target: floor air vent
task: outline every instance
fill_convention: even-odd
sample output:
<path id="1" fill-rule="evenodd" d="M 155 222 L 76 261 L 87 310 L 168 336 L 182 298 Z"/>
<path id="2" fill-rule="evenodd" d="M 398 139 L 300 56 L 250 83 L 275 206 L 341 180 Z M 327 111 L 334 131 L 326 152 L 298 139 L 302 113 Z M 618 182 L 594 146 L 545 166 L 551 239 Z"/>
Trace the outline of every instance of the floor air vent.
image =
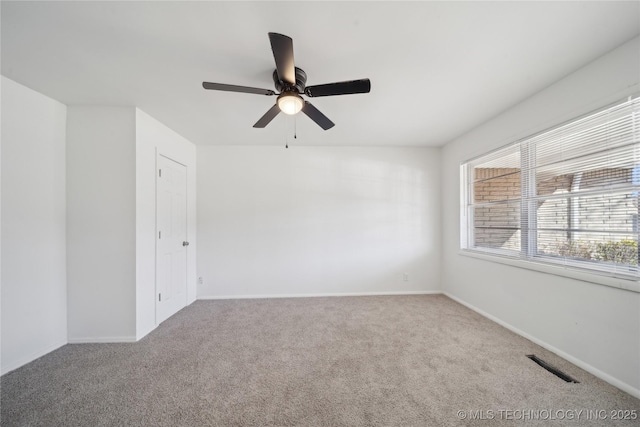
<path id="1" fill-rule="evenodd" d="M 550 372 L 567 382 L 575 383 L 579 383 L 579 382 L 567 374 L 563 372 L 534 355 L 527 355 L 527 357 L 546 370 Z"/>

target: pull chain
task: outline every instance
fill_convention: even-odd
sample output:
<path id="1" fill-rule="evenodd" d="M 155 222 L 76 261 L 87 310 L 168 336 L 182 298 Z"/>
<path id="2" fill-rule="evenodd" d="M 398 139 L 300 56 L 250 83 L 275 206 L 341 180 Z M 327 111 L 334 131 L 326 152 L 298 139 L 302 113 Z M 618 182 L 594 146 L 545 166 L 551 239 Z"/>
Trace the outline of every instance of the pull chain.
<path id="1" fill-rule="evenodd" d="M 294 121 L 294 139 L 297 139 L 297 117 L 295 116 L 293 117 Z M 285 136 L 285 148 L 289 149 L 288 148 L 288 138 L 289 137 Z M 286 133 L 285 134 L 286 136 Z"/>
<path id="2" fill-rule="evenodd" d="M 285 135 L 285 148 L 288 149 L 288 137 L 286 129 L 286 119 L 284 122 L 285 124 L 283 128 L 285 129 L 284 133 Z"/>

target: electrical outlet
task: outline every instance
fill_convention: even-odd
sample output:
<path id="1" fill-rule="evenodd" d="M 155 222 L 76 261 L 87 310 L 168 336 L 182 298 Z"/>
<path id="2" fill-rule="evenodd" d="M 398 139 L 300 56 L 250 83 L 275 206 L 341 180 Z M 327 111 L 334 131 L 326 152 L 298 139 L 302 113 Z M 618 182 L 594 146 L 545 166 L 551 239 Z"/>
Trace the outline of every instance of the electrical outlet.
<path id="1" fill-rule="evenodd" d="M 403 281 L 407 282 L 408 280 L 409 282 L 409 274 L 407 273 L 403 273 Z"/>
<path id="2" fill-rule="evenodd" d="M 204 278 L 200 277 L 198 279 L 198 284 L 203 284 L 203 279 Z"/>

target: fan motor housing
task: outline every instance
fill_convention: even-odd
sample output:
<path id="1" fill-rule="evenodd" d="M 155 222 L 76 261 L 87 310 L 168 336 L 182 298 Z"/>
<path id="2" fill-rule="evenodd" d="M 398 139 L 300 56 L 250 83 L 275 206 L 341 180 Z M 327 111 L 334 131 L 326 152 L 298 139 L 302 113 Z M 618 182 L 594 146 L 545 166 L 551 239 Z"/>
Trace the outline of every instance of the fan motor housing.
<path id="1" fill-rule="evenodd" d="M 296 81 L 294 86 L 290 86 L 290 85 L 280 80 L 276 69 L 273 73 L 273 78 L 276 90 L 282 92 L 290 91 L 293 89 L 300 93 L 304 93 L 306 85 L 307 76 L 305 71 L 295 66 L 295 71 Z"/>

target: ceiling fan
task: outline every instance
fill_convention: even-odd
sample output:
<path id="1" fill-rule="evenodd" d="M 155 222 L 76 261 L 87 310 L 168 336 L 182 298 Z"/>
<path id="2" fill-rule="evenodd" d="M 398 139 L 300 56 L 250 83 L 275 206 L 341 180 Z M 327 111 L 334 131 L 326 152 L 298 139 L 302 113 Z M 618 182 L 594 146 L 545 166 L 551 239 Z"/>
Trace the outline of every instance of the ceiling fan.
<path id="1" fill-rule="evenodd" d="M 330 129 L 335 124 L 310 103 L 302 98 L 302 94 L 311 97 L 316 97 L 364 93 L 370 92 L 370 79 L 364 79 L 331 83 L 312 86 L 306 86 L 307 75 L 304 71 L 294 65 L 293 44 L 291 37 L 272 32 L 268 33 L 276 65 L 273 75 L 276 90 L 280 92 L 279 94 L 272 90 L 234 85 L 207 82 L 203 82 L 203 89 L 257 94 L 270 96 L 278 95 L 276 104 L 263 115 L 252 127 L 257 128 L 265 128 L 281 111 L 286 114 L 293 115 L 301 111 L 310 118 L 324 130 Z"/>

